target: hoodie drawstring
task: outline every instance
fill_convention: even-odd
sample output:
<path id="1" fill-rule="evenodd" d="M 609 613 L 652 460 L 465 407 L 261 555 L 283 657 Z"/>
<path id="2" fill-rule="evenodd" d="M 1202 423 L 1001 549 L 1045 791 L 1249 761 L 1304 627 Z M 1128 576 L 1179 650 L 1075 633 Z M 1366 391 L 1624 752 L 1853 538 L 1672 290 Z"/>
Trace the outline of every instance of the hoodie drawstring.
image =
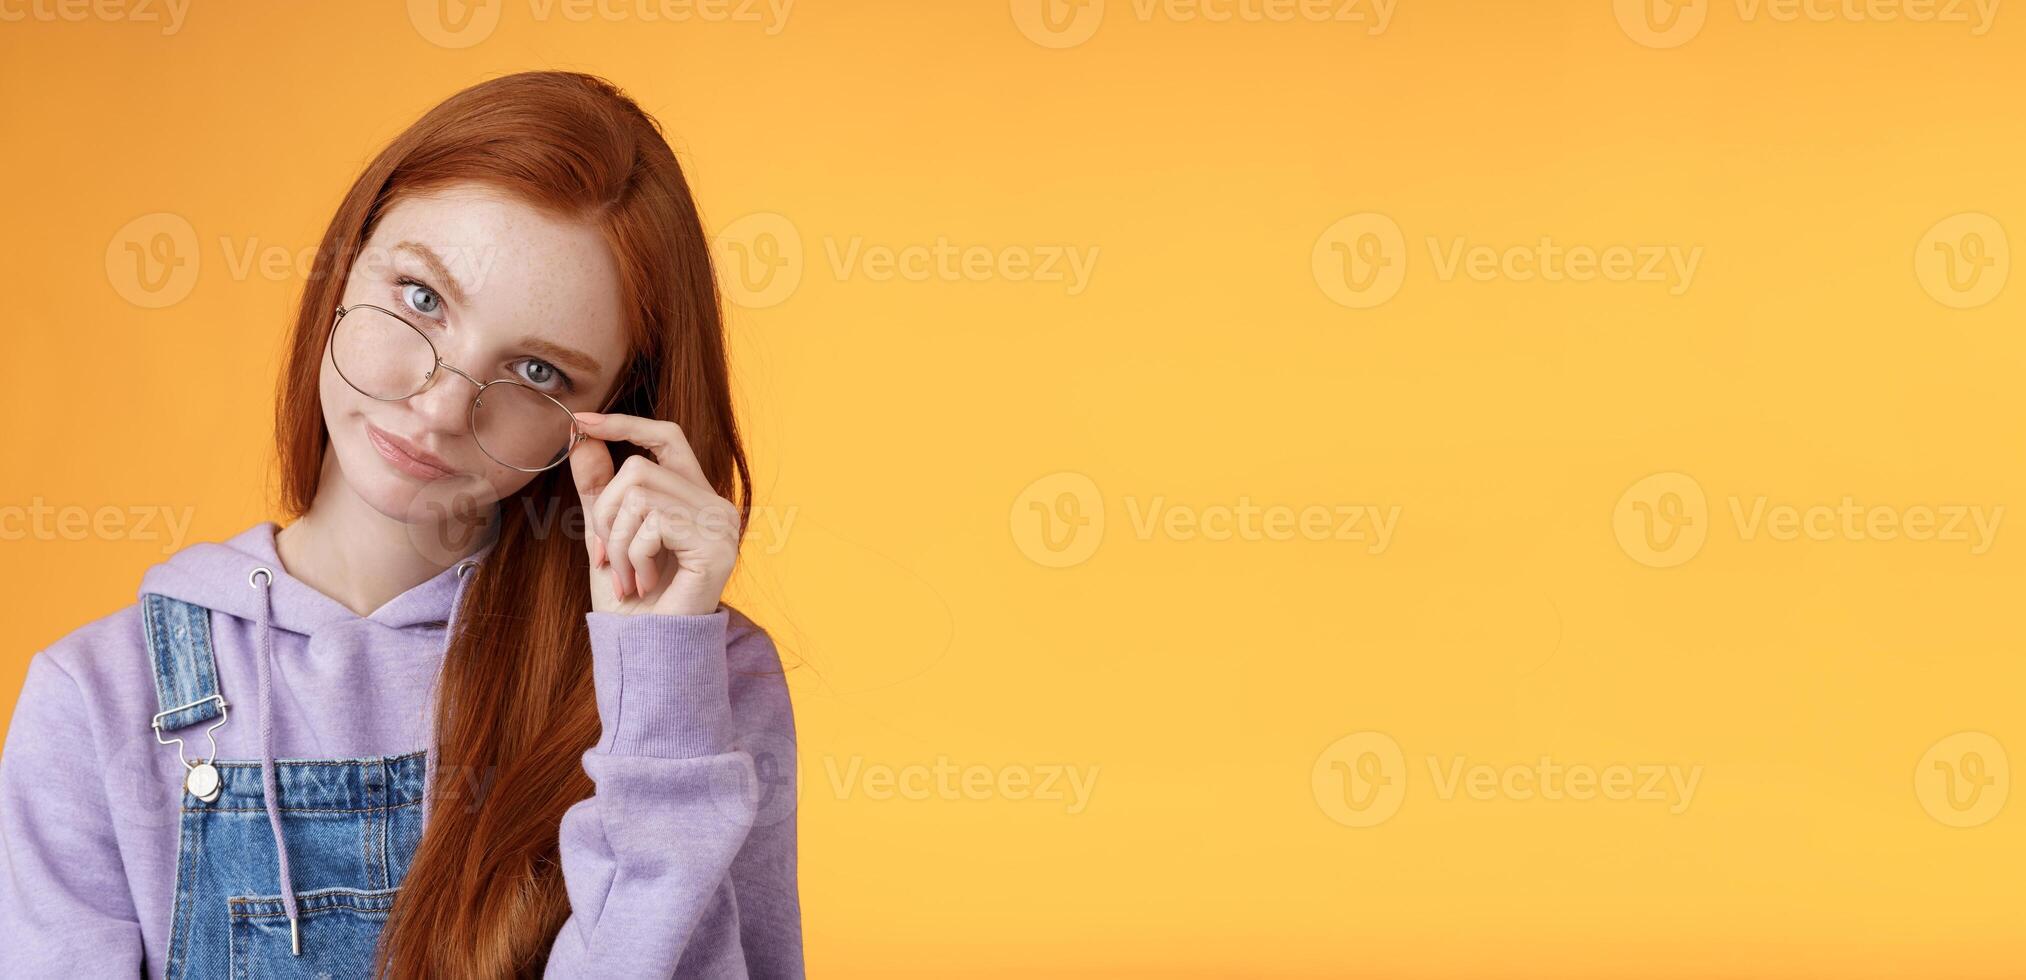
<path id="1" fill-rule="evenodd" d="M 435 723 L 436 715 L 435 694 L 438 689 L 442 672 L 439 667 L 436 680 L 432 681 L 430 697 L 425 707 L 426 721 L 424 772 L 421 806 L 421 818 L 426 829 L 429 810 L 430 791 L 436 756 L 436 738 Z M 457 563 L 457 584 L 446 622 L 444 646 L 446 667 L 448 653 L 455 636 L 455 631 L 470 571 L 478 564 L 477 559 L 467 558 Z"/>
<path id="2" fill-rule="evenodd" d="M 290 864 L 277 800 L 279 795 L 274 764 L 273 737 L 273 699 L 271 626 L 272 618 L 272 570 L 258 566 L 249 575 L 249 584 L 261 591 L 262 599 L 259 608 L 259 655 L 257 659 L 259 696 L 259 718 L 263 797 L 278 856 L 279 884 L 290 928 L 292 955 L 300 956 L 299 914 L 291 880 Z"/>
<path id="3" fill-rule="evenodd" d="M 278 802 L 279 792 L 274 762 L 273 731 L 272 590 L 273 571 L 264 566 L 253 569 L 248 578 L 249 585 L 261 591 L 262 600 L 259 606 L 259 654 L 257 658 L 259 697 L 259 721 L 263 799 L 278 856 L 279 882 L 284 908 L 289 921 L 292 955 L 301 956 L 299 914 Z M 468 557 L 457 564 L 458 583 L 446 625 L 446 653 L 455 628 L 469 572 L 479 563 Z M 429 720 L 422 801 L 422 817 L 426 826 L 430 781 L 435 755 L 434 708 L 433 702 L 428 711 Z"/>

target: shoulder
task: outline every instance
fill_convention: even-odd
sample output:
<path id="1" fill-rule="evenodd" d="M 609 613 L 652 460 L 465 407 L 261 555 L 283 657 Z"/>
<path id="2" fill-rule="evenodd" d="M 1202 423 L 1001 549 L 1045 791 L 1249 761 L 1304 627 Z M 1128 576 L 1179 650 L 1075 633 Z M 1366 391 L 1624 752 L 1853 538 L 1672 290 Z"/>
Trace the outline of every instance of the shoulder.
<path id="1" fill-rule="evenodd" d="M 147 615 L 150 607 L 138 598 L 74 629 L 37 653 L 30 661 L 29 681 L 48 683 L 52 678 L 38 677 L 37 663 L 43 664 L 51 675 L 60 674 L 72 680 L 94 712 L 102 716 L 117 710 L 124 723 L 137 712 L 142 726 L 148 726 L 157 710 L 153 661 L 149 651 Z M 255 553 L 261 540 L 271 540 L 272 522 L 259 522 L 223 541 L 200 541 L 184 543 L 142 572 L 137 593 L 190 594 L 217 569 L 222 556 Z"/>
<path id="2" fill-rule="evenodd" d="M 138 725 L 146 729 L 156 709 L 152 667 L 143 634 L 141 605 L 137 602 L 83 624 L 31 656 L 9 725 L 10 743 L 32 731 L 81 735 L 89 731 L 106 732 Z M 90 751 L 89 741 L 72 748 Z"/>
<path id="3" fill-rule="evenodd" d="M 59 676 L 75 686 L 86 700 L 98 706 L 117 706 L 134 700 L 136 693 L 153 698 L 153 675 L 144 632 L 142 604 L 135 602 L 83 624 L 31 657 L 27 683 L 55 684 Z"/>

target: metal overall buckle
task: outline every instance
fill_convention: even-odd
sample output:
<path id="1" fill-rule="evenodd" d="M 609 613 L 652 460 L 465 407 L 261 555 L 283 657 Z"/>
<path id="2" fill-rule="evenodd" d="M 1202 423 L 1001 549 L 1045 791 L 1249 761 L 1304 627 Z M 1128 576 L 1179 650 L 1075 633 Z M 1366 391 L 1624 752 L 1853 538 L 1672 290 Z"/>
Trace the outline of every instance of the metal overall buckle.
<path id="1" fill-rule="evenodd" d="M 195 701 L 156 713 L 151 722 L 157 743 L 165 745 L 173 743 L 177 746 L 179 761 L 186 767 L 185 788 L 194 796 L 206 803 L 215 801 L 223 786 L 218 770 L 213 764 L 218 752 L 214 732 L 228 720 L 227 703 L 221 694 L 214 694 Z M 218 721 L 204 730 L 211 747 L 210 757 L 193 765 L 183 754 L 183 738 L 175 737 L 165 740 L 162 736 L 162 722 L 164 717 L 215 699 L 220 715 Z"/>

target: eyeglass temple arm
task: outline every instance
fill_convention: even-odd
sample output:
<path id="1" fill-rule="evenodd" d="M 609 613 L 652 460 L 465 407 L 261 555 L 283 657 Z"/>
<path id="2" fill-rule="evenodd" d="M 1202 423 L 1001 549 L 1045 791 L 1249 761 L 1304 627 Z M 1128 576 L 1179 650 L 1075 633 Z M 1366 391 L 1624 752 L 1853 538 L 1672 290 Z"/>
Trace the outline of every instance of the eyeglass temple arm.
<path id="1" fill-rule="evenodd" d="M 616 386 L 614 390 L 609 396 L 606 401 L 597 411 L 600 415 L 609 410 L 624 392 L 624 385 Z M 578 428 L 573 412 L 571 445 L 573 446 L 583 438 L 589 437 Z"/>

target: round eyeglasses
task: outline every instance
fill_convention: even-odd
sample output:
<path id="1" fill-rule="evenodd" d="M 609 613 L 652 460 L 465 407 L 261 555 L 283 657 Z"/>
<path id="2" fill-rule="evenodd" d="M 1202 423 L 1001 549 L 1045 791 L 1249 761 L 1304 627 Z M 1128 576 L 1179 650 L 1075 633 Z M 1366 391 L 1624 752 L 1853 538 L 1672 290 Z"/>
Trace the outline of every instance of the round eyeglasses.
<path id="1" fill-rule="evenodd" d="M 443 360 L 426 334 L 403 317 L 374 305 L 337 306 L 330 346 L 333 365 L 344 380 L 361 393 L 378 401 L 399 401 L 420 393 L 434 381 L 439 366 L 478 386 L 470 408 L 470 425 L 475 441 L 487 456 L 503 465 L 525 472 L 540 472 L 560 464 L 583 435 L 577 431 L 572 411 L 550 395 L 512 378 L 482 382 Z"/>

